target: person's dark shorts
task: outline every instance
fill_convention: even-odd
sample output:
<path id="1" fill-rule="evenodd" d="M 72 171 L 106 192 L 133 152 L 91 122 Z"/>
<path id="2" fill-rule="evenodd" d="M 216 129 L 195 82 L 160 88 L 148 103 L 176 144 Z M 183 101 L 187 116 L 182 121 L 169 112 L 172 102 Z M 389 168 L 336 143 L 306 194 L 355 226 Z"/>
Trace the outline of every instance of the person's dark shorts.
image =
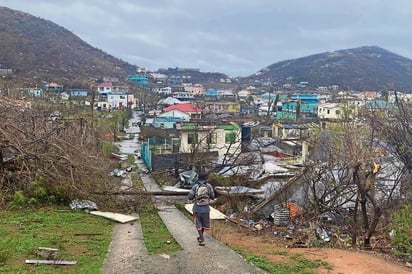
<path id="1" fill-rule="evenodd" d="M 210 229 L 210 217 L 209 213 L 194 213 L 193 216 L 196 227 L 198 230 L 202 229 L 202 228 L 206 230 Z"/>

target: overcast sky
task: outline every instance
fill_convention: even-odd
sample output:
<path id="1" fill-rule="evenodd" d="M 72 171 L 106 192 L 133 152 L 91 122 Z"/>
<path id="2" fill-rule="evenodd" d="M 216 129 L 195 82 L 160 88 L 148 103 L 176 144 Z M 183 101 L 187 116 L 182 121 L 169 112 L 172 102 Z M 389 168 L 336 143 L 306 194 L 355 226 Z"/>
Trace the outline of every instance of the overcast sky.
<path id="1" fill-rule="evenodd" d="M 412 1 L 408 0 L 221 0 L 0 0 L 0 5 L 29 13 L 33 15 L 53 22 L 69 30 L 91 45 L 132 64 L 152 70 L 170 67 L 198 68 L 204 72 L 221 72 L 233 76 L 246 76 L 276 62 L 323 52 L 370 45 L 375 45 L 412 59 Z"/>

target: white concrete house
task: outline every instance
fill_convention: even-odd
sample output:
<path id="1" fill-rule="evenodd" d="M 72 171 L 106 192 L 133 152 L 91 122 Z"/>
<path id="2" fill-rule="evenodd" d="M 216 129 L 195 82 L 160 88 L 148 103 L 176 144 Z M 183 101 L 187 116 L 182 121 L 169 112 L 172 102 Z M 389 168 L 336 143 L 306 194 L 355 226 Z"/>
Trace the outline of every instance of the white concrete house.
<path id="1" fill-rule="evenodd" d="M 339 103 L 322 103 L 324 104 L 319 104 L 318 109 L 318 117 L 321 119 L 334 119 L 332 120 L 342 119 L 344 116 L 344 110 L 345 112 L 343 105 Z"/>
<path id="2" fill-rule="evenodd" d="M 128 107 L 135 108 L 138 104 L 137 100 L 135 99 L 133 94 L 128 94 L 127 92 L 121 91 L 117 91 L 119 92 L 112 92 L 108 94 L 107 101 L 110 108 L 123 108 Z"/>
<path id="3" fill-rule="evenodd" d="M 241 153 L 241 127 L 235 123 L 224 125 L 201 125 L 189 123 L 182 125 L 180 133 L 180 153 L 191 153 L 195 150 L 202 152 L 208 152 L 217 151 L 219 156 L 224 156 L 225 154 L 234 155 Z"/>

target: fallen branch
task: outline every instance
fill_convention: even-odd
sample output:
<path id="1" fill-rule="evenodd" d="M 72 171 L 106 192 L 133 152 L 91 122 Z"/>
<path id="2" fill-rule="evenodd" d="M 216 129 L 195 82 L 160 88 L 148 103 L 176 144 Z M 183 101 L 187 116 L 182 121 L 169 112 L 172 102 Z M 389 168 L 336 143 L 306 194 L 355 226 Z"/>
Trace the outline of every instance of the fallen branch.
<path id="1" fill-rule="evenodd" d="M 165 191 L 117 191 L 113 192 L 93 192 L 93 194 L 98 195 L 144 195 L 163 196 L 187 196 L 188 194 L 189 193 L 185 192 Z"/>

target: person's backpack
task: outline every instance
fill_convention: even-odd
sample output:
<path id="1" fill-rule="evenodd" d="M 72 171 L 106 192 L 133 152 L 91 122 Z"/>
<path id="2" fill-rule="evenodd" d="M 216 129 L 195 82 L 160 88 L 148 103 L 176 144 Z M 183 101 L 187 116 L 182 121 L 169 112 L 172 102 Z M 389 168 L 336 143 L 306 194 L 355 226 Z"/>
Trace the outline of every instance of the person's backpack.
<path id="1" fill-rule="evenodd" d="M 209 190 L 209 189 L 204 181 L 198 184 L 198 185 L 195 192 L 195 201 L 197 205 L 208 205 L 210 201 Z"/>

